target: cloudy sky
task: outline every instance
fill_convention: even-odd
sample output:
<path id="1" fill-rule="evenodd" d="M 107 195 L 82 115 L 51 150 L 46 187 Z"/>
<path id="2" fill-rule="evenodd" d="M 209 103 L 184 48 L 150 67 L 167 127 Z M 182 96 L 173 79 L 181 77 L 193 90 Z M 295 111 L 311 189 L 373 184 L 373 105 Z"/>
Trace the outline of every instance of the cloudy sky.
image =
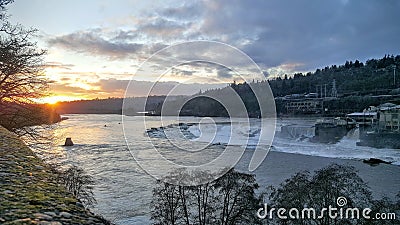
<path id="1" fill-rule="evenodd" d="M 234 46 L 248 55 L 270 76 L 277 76 L 288 73 L 313 71 L 318 68 L 334 64 L 342 64 L 347 60 L 361 60 L 382 57 L 386 54 L 400 54 L 400 1 L 394 0 L 261 0 L 182 1 L 178 0 L 164 1 L 116 0 L 112 1 L 100 0 L 70 1 L 32 0 L 27 1 L 17 0 L 9 6 L 10 20 L 31 27 L 39 28 L 38 43 L 40 47 L 49 50 L 46 59 L 46 72 L 49 78 L 55 81 L 51 89 L 59 99 L 121 97 L 129 80 L 133 79 L 132 86 L 136 91 L 132 94 L 139 96 L 146 95 L 145 91 L 152 81 L 149 77 L 134 75 L 138 68 L 147 58 L 162 48 L 187 41 L 206 40 L 222 42 Z M 216 66 L 198 65 L 194 67 L 183 65 L 176 69 L 169 69 L 170 74 L 163 84 L 170 86 L 185 81 L 185 76 L 209 73 L 208 78 L 214 74 L 217 79 L 193 79 L 185 84 L 181 90 L 182 94 L 190 94 L 199 90 L 225 85 L 235 79 Z"/>

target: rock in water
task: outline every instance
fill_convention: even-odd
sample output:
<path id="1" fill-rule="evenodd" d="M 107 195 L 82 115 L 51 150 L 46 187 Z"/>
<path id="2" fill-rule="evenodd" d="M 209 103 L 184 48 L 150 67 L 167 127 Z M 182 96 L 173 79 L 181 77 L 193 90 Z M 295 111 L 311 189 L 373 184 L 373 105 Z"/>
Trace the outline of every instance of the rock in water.
<path id="1" fill-rule="evenodd" d="M 391 162 L 386 161 L 379 159 L 375 158 L 372 158 L 368 159 L 364 159 L 363 162 L 371 165 L 377 165 L 381 163 L 387 164 L 391 164 Z"/>
<path id="2" fill-rule="evenodd" d="M 64 146 L 73 146 L 74 145 L 71 138 L 69 137 L 70 138 L 66 138 Z"/>

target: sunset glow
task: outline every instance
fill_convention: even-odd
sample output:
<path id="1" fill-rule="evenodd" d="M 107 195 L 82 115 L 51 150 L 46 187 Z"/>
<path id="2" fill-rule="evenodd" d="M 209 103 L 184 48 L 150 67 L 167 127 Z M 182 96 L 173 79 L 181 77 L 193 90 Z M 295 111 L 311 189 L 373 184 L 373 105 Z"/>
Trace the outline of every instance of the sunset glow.
<path id="1" fill-rule="evenodd" d="M 8 9 L 12 22 L 36 28 L 41 32 L 37 39 L 39 47 L 48 50 L 45 62 L 45 73 L 51 82 L 50 91 L 56 96 L 43 99 L 46 103 L 66 100 L 117 97 L 124 97 L 126 85 L 132 80 L 137 89 L 134 96 L 145 96 L 142 86 L 149 86 L 160 74 L 149 74 L 145 76 L 137 76 L 136 72 L 141 64 L 156 52 L 176 44 L 188 41 L 211 40 L 225 43 L 233 46 L 242 51 L 255 61 L 268 78 L 289 76 L 300 72 L 305 73 L 314 71 L 322 66 L 340 64 L 348 60 L 366 61 L 368 59 L 394 53 L 392 49 L 399 49 L 395 38 L 398 32 L 397 20 L 388 18 L 396 18 L 398 11 L 389 3 L 382 4 L 381 1 L 371 1 L 369 6 L 360 8 L 359 3 L 351 1 L 341 1 L 321 2 L 317 4 L 305 1 L 288 10 L 286 6 L 289 2 L 272 1 L 238 2 L 234 4 L 228 4 L 223 1 L 173 1 L 163 3 L 128 1 L 121 1 L 117 4 L 101 1 L 71 1 L 64 2 L 44 1 L 40 4 L 36 1 L 15 1 Z M 220 74 L 206 66 L 195 71 L 185 66 L 180 66 L 181 71 L 174 71 L 162 77 L 158 86 L 164 90 L 171 86 L 171 82 L 186 83 L 189 78 L 192 85 L 181 95 L 190 95 L 199 91 L 214 88 L 217 84 L 222 86 L 239 79 L 225 74 Z M 287 16 L 278 20 L 273 19 L 274 12 L 284 10 Z M 370 33 L 370 27 L 379 27 L 382 29 Z M 328 24 L 336 30 L 326 29 L 322 24 Z M 305 10 L 299 18 L 298 6 Z M 248 12 L 256 16 L 248 18 Z M 201 73 L 195 80 L 196 71 Z M 74 18 L 67 12 L 74 12 Z M 369 33 L 372 37 L 363 37 Z M 315 7 L 322 11 L 313 10 Z M 171 71 L 171 67 L 164 70 Z"/>
<path id="2" fill-rule="evenodd" d="M 42 98 L 37 100 L 37 102 L 42 103 L 51 104 L 55 104 L 59 102 L 68 101 L 72 101 L 76 100 L 83 99 L 83 97 L 79 97 L 65 96 L 50 96 L 48 97 Z"/>
<path id="3" fill-rule="evenodd" d="M 55 82 L 50 85 L 50 91 L 56 96 L 45 98 L 46 102 L 84 98 L 96 98 L 123 97 L 128 82 L 132 79 L 137 87 L 136 96 L 145 96 L 142 86 L 149 86 L 155 79 L 152 74 L 141 78 L 135 74 L 140 65 L 157 51 L 178 43 L 200 40 L 212 40 L 229 44 L 241 50 L 255 61 L 269 78 L 283 77 L 286 73 L 289 77 L 295 73 L 314 71 L 322 66 L 344 63 L 347 59 L 365 61 L 370 58 L 393 53 L 392 49 L 398 49 L 398 43 L 394 37 L 398 36 L 397 8 L 388 3 L 384 4 L 380 1 L 371 1 L 366 8 L 355 1 L 335 1 L 312 3 L 307 1 L 295 3 L 295 7 L 287 8 L 288 2 L 274 1 L 241 1 L 234 4 L 228 1 L 168 1 L 164 3 L 151 1 L 118 1 L 118 4 L 105 1 L 47 1 L 42 2 L 32 1 L 15 1 L 8 9 L 11 22 L 23 24 L 27 27 L 35 27 L 41 32 L 37 39 L 39 47 L 47 50 L 45 61 L 45 72 L 48 78 Z M 223 86 L 237 78 L 222 74 L 210 73 L 210 68 L 204 66 L 202 79 L 194 82 L 200 84 L 190 86 L 191 92 L 185 92 L 180 94 L 189 94 L 215 87 L 216 83 Z M 163 77 L 159 86 L 163 88 L 170 87 L 170 82 L 182 83 L 198 74 L 183 66 L 182 71 Z M 285 10 L 286 17 L 274 18 L 275 11 Z M 381 27 L 384 23 L 382 30 L 391 32 L 370 32 L 370 27 Z M 304 8 L 303 17 L 299 20 L 298 7 Z M 327 25 L 336 29 L 326 29 Z M 372 35 L 364 38 L 365 33 Z M 70 12 L 74 12 L 74 16 L 70 17 Z M 248 17 L 250 11 L 254 17 Z"/>

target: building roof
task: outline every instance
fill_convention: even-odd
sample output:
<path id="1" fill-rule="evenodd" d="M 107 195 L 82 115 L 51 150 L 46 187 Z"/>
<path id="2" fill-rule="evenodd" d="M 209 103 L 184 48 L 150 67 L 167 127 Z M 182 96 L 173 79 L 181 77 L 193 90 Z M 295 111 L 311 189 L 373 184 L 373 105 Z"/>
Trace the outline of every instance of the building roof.
<path id="1" fill-rule="evenodd" d="M 355 116 L 353 117 L 358 116 L 373 116 L 377 115 L 377 112 L 356 112 L 352 113 L 346 115 L 350 117 Z"/>
<path id="2" fill-rule="evenodd" d="M 398 105 L 391 103 L 386 103 L 382 104 L 378 106 L 379 110 L 383 111 L 395 109 L 400 109 L 400 105 Z"/>

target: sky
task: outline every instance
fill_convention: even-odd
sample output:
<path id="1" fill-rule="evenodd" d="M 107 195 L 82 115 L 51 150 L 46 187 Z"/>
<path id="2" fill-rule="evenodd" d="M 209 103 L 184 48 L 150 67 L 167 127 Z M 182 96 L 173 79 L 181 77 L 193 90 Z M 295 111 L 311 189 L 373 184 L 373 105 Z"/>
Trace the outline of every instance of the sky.
<path id="1" fill-rule="evenodd" d="M 342 64 L 347 60 L 356 60 L 365 61 L 371 58 L 379 58 L 387 54 L 400 54 L 400 1 L 394 0 L 259 0 L 248 1 L 232 0 L 213 1 L 209 0 L 190 1 L 174 0 L 164 1 L 116 0 L 112 1 L 100 0 L 71 0 L 67 1 L 41 0 L 17 0 L 8 7 L 11 22 L 38 29 L 37 38 L 38 46 L 48 51 L 45 58 L 46 74 L 53 83 L 50 88 L 54 96 L 46 101 L 118 97 L 123 97 L 127 84 L 131 81 L 131 94 L 135 96 L 145 96 L 157 77 L 153 74 L 137 74 L 138 69 L 150 56 L 163 48 L 188 41 L 215 41 L 229 44 L 248 55 L 269 78 L 299 72 L 306 72 L 334 64 Z M 165 68 L 169 73 L 159 84 L 160 90 L 155 94 L 166 94 L 172 85 L 181 84 L 178 94 L 193 94 L 201 90 L 225 86 L 237 78 L 225 68 L 215 65 L 198 63 L 194 65 L 178 65 L 174 68 Z"/>

